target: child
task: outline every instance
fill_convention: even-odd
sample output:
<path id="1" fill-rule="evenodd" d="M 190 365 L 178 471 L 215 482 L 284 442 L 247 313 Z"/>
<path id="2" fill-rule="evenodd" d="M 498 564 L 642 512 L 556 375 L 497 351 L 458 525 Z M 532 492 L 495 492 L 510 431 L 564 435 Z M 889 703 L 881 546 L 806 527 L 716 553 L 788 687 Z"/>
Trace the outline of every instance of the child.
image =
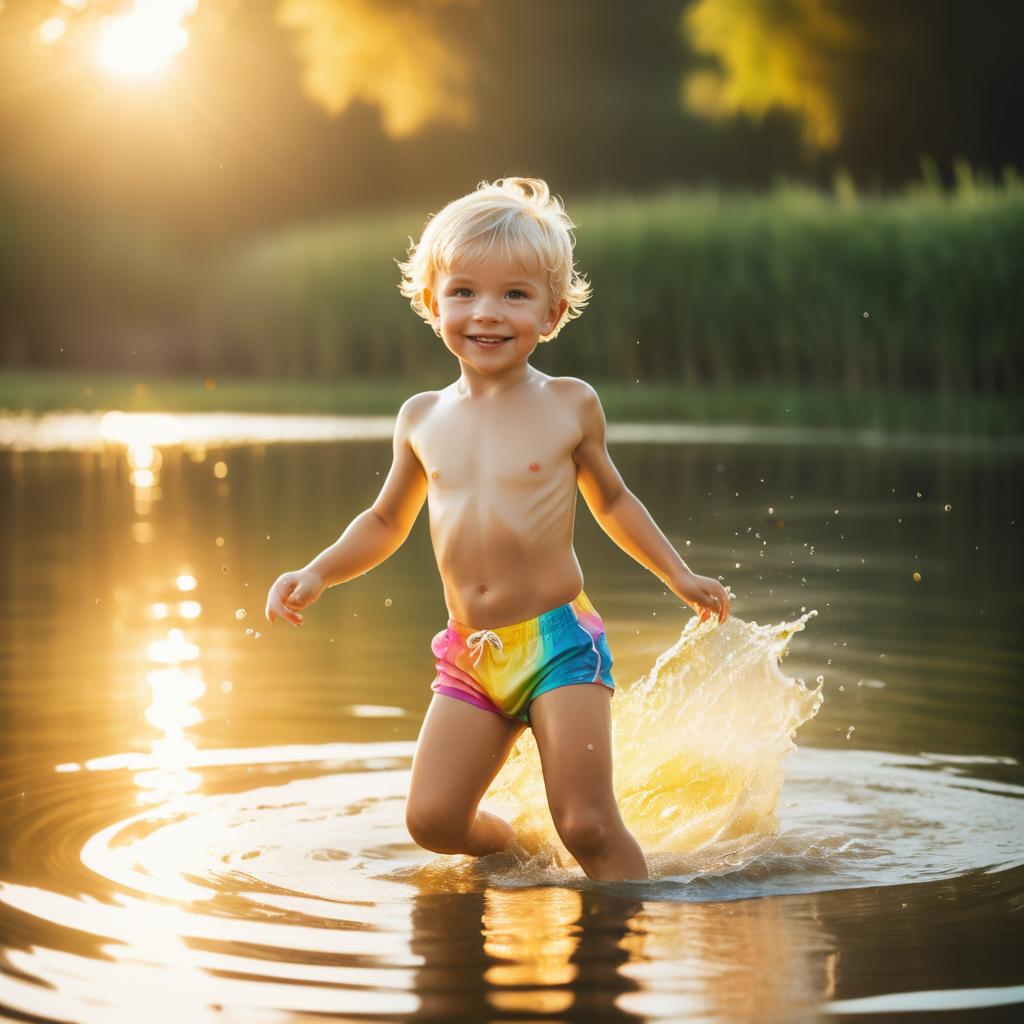
<path id="1" fill-rule="evenodd" d="M 605 417 L 595 389 L 578 378 L 547 376 L 527 361 L 540 341 L 551 341 L 587 302 L 591 286 L 574 270 L 572 222 L 543 180 L 512 177 L 481 185 L 428 220 L 419 243 L 411 245 L 399 288 L 460 363 L 460 377 L 444 389 L 412 395 L 400 408 L 395 425 L 392 467 L 374 504 L 354 519 L 338 540 L 300 570 L 282 574 L 269 589 L 265 617 L 302 625 L 301 612 L 328 587 L 356 578 L 391 556 L 406 539 L 424 502 L 450 620 L 431 642 L 437 676 L 414 756 L 405 822 L 414 841 L 430 851 L 481 856 L 518 845 L 511 825 L 477 806 L 527 724 L 534 730 L 555 829 L 588 876 L 598 880 L 648 879 L 644 855 L 622 820 L 613 794 L 610 713 L 612 659 L 602 620 L 584 592 L 582 573 L 572 545 L 577 485 L 598 523 L 618 545 L 658 577 L 705 621 L 712 613 L 725 622 L 731 599 L 718 580 L 693 574 L 622 479 L 605 447 Z"/>

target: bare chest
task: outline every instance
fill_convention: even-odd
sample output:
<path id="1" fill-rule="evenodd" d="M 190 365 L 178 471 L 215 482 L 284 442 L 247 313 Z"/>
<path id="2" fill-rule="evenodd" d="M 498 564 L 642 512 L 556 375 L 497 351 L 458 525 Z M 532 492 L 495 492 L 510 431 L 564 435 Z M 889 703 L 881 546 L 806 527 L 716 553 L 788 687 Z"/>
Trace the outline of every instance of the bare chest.
<path id="1" fill-rule="evenodd" d="M 436 497 L 479 494 L 520 495 L 545 491 L 574 482 L 576 467 L 571 455 L 580 440 L 579 431 L 571 417 L 559 410 L 495 410 L 490 414 L 437 416 L 422 426 L 413 443 L 427 476 L 428 494 Z"/>

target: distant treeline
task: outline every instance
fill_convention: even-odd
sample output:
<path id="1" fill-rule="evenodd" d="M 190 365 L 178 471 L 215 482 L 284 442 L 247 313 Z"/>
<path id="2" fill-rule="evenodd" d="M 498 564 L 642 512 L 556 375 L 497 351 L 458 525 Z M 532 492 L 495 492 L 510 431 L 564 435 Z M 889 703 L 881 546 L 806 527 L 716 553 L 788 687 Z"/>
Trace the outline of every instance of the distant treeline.
<path id="1" fill-rule="evenodd" d="M 761 196 L 703 190 L 565 200 L 577 227 L 577 264 L 593 283 L 593 299 L 581 317 L 535 354 L 535 364 L 550 373 L 716 386 L 755 383 L 841 387 L 849 390 L 1011 394 L 1020 388 L 1024 344 L 1024 184 L 1010 171 L 1001 183 L 978 182 L 962 164 L 955 191 L 927 181 L 895 196 L 860 195 L 843 179 L 830 194 L 787 185 Z M 228 252 L 196 256 L 140 225 L 117 228 L 104 220 L 91 227 L 14 213 L 0 220 L 0 361 L 7 367 L 77 368 L 298 378 L 417 377 L 425 381 L 451 379 L 452 357 L 397 291 L 399 259 L 422 228 L 428 210 L 288 229 Z"/>

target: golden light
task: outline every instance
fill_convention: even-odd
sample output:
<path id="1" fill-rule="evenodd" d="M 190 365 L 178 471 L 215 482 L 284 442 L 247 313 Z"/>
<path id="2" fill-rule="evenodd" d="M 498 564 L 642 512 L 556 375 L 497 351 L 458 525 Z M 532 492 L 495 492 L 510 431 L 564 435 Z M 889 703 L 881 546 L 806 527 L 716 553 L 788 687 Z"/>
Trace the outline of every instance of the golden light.
<path id="1" fill-rule="evenodd" d="M 136 0 L 134 7 L 128 14 L 107 19 L 102 27 L 97 57 L 101 66 L 112 73 L 125 78 L 138 79 L 156 76 L 165 69 L 173 57 L 188 45 L 189 33 L 181 24 L 182 19 L 195 12 L 199 0 Z"/>
<path id="2" fill-rule="evenodd" d="M 47 19 L 39 26 L 38 33 L 41 42 L 45 45 L 51 45 L 61 38 L 65 31 L 66 27 L 66 22 L 61 17 L 52 17 Z"/>
<path id="3" fill-rule="evenodd" d="M 175 665 L 179 662 L 198 658 L 199 652 L 199 646 L 184 639 L 183 631 L 179 629 L 170 629 L 166 639 L 154 641 L 148 645 L 147 654 L 149 660 L 162 664 Z"/>
<path id="4" fill-rule="evenodd" d="M 182 440 L 182 425 L 179 419 L 171 414 L 161 413 L 125 413 L 118 411 L 110 411 L 103 415 L 100 422 L 100 437 L 106 441 L 124 444 L 139 451 L 142 446 L 162 446 L 180 444 Z"/>
<path id="5" fill-rule="evenodd" d="M 129 462 L 134 468 L 141 469 L 150 469 L 155 468 L 154 463 L 157 452 L 152 445 L 141 443 L 130 445 L 127 455 Z"/>

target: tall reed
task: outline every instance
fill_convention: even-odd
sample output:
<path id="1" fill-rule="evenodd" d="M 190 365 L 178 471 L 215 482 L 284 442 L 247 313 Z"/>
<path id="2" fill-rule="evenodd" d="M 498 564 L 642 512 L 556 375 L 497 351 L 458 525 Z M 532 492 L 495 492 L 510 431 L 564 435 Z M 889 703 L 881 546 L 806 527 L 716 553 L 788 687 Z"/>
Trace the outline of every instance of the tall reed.
<path id="1" fill-rule="evenodd" d="M 591 305 L 555 341 L 538 349 L 534 362 L 551 373 L 699 387 L 757 383 L 877 391 L 1011 394 L 1020 389 L 1024 332 L 1024 184 L 1009 170 L 999 184 L 978 180 L 960 163 L 956 190 L 945 192 L 929 178 L 897 195 L 861 195 L 841 177 L 831 193 L 785 184 L 766 195 L 675 189 L 652 195 L 565 196 L 576 229 L 578 264 L 595 286 Z M 199 260 L 149 230 L 123 230 L 107 224 L 71 236 L 57 225 L 6 218 L 0 234 L 0 295 L 11 315 L 0 329 L 0 357 L 6 366 L 82 367 L 256 375 L 267 379 L 409 377 L 427 382 L 451 379 L 451 356 L 398 292 L 396 261 L 422 229 L 427 211 L 416 210 L 294 227 Z"/>

